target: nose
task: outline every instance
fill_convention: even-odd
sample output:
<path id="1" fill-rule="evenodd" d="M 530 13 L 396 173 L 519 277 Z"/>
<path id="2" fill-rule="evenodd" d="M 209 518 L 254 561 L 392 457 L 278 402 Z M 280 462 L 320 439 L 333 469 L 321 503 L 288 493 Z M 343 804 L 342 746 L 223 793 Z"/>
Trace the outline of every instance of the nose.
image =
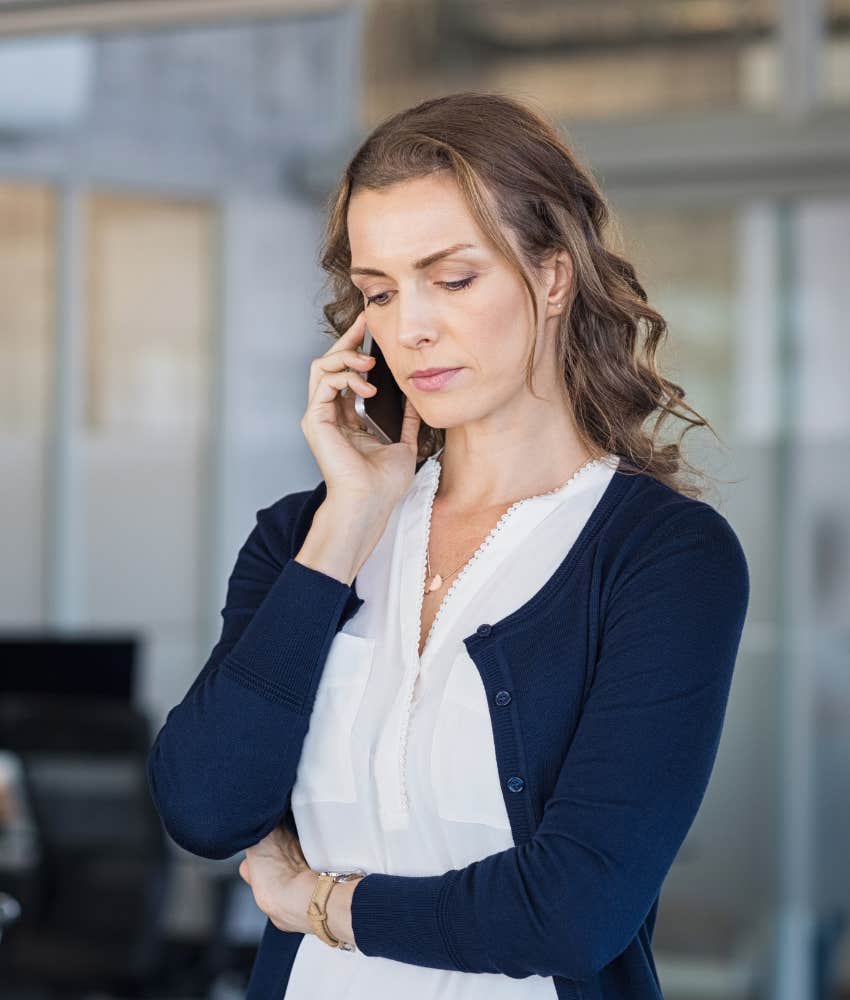
<path id="1" fill-rule="evenodd" d="M 396 340 L 399 345 L 414 351 L 418 350 L 437 339 L 437 335 L 433 320 L 432 311 L 427 304 L 421 297 L 417 300 L 416 296 L 408 296 L 405 301 L 399 301 L 399 307 L 396 312 L 398 326 Z"/>

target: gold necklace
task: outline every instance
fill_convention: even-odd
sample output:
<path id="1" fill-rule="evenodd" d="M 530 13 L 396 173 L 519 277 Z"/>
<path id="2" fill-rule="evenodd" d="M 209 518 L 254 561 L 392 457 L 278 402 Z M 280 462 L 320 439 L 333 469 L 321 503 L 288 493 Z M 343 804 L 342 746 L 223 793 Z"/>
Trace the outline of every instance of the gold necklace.
<path id="1" fill-rule="evenodd" d="M 512 502 L 502 516 L 503 518 L 512 509 L 520 504 L 532 499 L 550 495 L 563 489 L 573 481 L 579 474 L 589 467 L 598 463 L 601 459 L 590 459 L 573 473 L 566 482 L 544 493 L 537 494 Z M 431 575 L 430 558 L 430 540 L 426 553 L 428 579 L 426 581 L 426 592 L 433 592 L 438 590 L 442 587 L 443 583 L 457 572 L 469 561 L 468 559 L 445 577 L 438 573 Z"/>
<path id="2" fill-rule="evenodd" d="M 426 552 L 428 577 L 431 579 L 426 582 L 426 592 L 432 592 L 438 590 L 442 586 L 446 579 L 450 578 L 468 562 L 468 558 L 451 573 L 444 577 L 438 573 L 431 576 L 430 559 L 429 552 L 430 546 L 430 542 Z"/>

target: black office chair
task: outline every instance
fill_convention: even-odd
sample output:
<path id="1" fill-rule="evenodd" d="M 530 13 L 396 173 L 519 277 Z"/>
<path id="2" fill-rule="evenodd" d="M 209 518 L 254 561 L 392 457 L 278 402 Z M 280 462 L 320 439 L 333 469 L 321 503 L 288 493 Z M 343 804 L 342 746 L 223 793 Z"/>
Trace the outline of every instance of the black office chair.
<path id="1" fill-rule="evenodd" d="M 0 698 L 0 746 L 16 752 L 22 763 L 24 783 L 42 848 L 35 905 L 25 907 L 22 919 L 8 930 L 0 951 L 0 980 L 11 985 L 48 987 L 57 995 L 72 996 L 94 990 L 142 996 L 145 986 L 155 975 L 161 958 L 163 905 L 171 870 L 165 832 L 148 792 L 146 762 L 151 740 L 150 723 L 140 711 L 121 701 L 106 699 L 87 700 L 23 695 Z"/>

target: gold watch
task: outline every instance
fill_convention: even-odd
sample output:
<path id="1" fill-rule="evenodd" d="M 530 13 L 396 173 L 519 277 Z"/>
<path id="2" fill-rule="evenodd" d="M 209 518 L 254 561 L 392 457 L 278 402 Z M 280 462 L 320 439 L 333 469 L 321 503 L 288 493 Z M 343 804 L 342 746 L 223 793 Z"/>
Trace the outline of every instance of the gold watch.
<path id="1" fill-rule="evenodd" d="M 307 915 L 313 932 L 325 943 L 334 948 L 351 952 L 358 950 L 353 943 L 344 942 L 333 937 L 328 929 L 326 906 L 333 885 L 338 882 L 347 882 L 365 877 L 366 872 L 360 869 L 355 869 L 349 872 L 319 871 L 316 885 L 307 911 Z"/>

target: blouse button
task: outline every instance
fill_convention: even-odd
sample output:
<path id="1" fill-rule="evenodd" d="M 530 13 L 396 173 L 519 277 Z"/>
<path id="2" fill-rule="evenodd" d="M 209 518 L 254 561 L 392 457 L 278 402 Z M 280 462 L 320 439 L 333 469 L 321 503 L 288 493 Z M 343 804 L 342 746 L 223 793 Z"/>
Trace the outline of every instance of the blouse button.
<path id="1" fill-rule="evenodd" d="M 508 789 L 512 792 L 520 792 L 524 787 L 524 781 L 521 777 L 513 776 L 508 779 L 507 784 Z"/>
<path id="2" fill-rule="evenodd" d="M 495 701 L 498 706 L 506 706 L 511 700 L 511 693 L 505 690 L 499 690 L 495 696 Z"/>
<path id="3" fill-rule="evenodd" d="M 477 634 L 482 635 L 489 635 L 491 631 L 492 626 L 489 624 L 480 624 L 476 630 Z"/>

